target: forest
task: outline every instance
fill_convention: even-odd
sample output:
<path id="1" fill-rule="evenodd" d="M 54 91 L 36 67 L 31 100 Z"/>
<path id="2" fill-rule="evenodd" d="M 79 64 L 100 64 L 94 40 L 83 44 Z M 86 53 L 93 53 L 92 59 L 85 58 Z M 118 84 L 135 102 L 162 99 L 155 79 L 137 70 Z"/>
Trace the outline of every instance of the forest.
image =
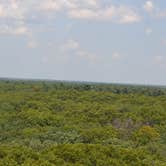
<path id="1" fill-rule="evenodd" d="M 100 83 L 80 82 L 51 81 L 47 80 L 20 80 L 0 79 L 0 166 L 166 166 L 166 87 L 162 86 L 129 85 Z"/>

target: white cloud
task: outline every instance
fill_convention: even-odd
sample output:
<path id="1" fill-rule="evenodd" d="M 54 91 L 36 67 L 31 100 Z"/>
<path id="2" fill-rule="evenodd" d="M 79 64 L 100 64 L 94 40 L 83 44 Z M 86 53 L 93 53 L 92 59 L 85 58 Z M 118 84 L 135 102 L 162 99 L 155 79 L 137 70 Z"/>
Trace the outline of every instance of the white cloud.
<path id="1" fill-rule="evenodd" d="M 114 52 L 111 57 L 113 60 L 117 60 L 121 59 L 121 57 L 120 53 L 116 52 Z"/>
<path id="2" fill-rule="evenodd" d="M 101 21 L 111 21 L 121 23 L 130 23 L 137 22 L 141 20 L 141 16 L 138 14 L 131 8 L 124 6 L 117 7 L 113 6 L 111 6 L 106 8 L 88 9 L 74 9 L 69 11 L 69 15 L 71 18 L 82 19 L 96 20 Z"/>
<path id="3" fill-rule="evenodd" d="M 15 26 L 1 25 L 0 28 L 0 34 L 5 35 L 18 35 L 16 36 L 25 35 L 29 35 L 30 32 L 29 31 L 27 27 L 22 25 L 23 26 Z"/>
<path id="4" fill-rule="evenodd" d="M 44 0 L 43 2 L 42 0 L 39 6 L 39 9 L 46 11 L 54 11 L 55 12 L 60 10 L 63 6 L 63 2 L 62 1 L 54 0 L 46 0 L 48 1 Z"/>
<path id="5" fill-rule="evenodd" d="M 79 19 L 83 19 L 95 21 L 109 21 L 119 23 L 130 23 L 137 22 L 141 20 L 141 16 L 131 7 L 120 5 L 122 6 L 116 6 L 113 4 L 110 5 L 101 1 L 95 0 L 40 0 L 42 1 L 36 0 L 0 0 L 0 18 L 2 23 L 0 23 L 0 28 L 1 34 L 8 34 L 6 33 L 18 35 L 27 34 L 27 30 L 26 28 L 29 22 L 36 22 L 32 19 L 40 20 L 44 25 L 44 21 L 49 17 L 45 17 L 49 11 L 50 18 L 55 17 L 57 12 L 61 12 L 68 18 Z M 19 26 L 21 21 L 22 21 L 23 26 Z M 15 25 L 13 29 L 13 24 Z"/>
<path id="6" fill-rule="evenodd" d="M 50 12 L 48 11 L 53 11 L 55 12 L 66 9 L 68 10 L 73 9 L 92 8 L 96 8 L 98 5 L 97 0 L 42 0 L 39 6 L 39 9 L 44 10 Z"/>
<path id="7" fill-rule="evenodd" d="M 95 63 L 97 60 L 97 56 L 96 55 L 83 50 L 79 50 L 76 54 L 81 58 L 85 59 L 93 63 Z"/>
<path id="8" fill-rule="evenodd" d="M 67 41 L 61 48 L 63 51 L 66 51 L 79 49 L 79 43 L 76 41 L 71 39 Z"/>
<path id="9" fill-rule="evenodd" d="M 150 14 L 151 17 L 155 19 L 166 18 L 166 10 L 164 10 L 159 7 L 154 5 L 153 1 L 148 0 L 148 2 L 147 0 L 143 7 L 145 11 L 149 14 Z"/>
<path id="10" fill-rule="evenodd" d="M 40 26 L 44 25 L 48 18 L 47 11 L 49 14 L 49 18 L 53 18 L 57 16 L 56 13 L 58 12 L 65 16 L 67 20 L 68 18 L 77 19 L 82 19 L 94 21 L 109 21 L 115 23 L 119 23 L 124 24 L 138 22 L 141 20 L 141 17 L 135 8 L 123 5 L 117 6 L 111 3 L 111 5 L 102 1 L 96 0 L 39 0 L 0 0 L 0 17 L 1 21 L 0 26 L 0 34 L 20 35 L 24 35 L 30 33 L 28 28 L 30 23 L 36 23 L 35 19 L 36 20 L 41 22 Z M 77 47 L 76 44 L 73 47 Z"/>
<path id="11" fill-rule="evenodd" d="M 69 11 L 69 16 L 73 18 L 80 19 L 96 19 L 98 17 L 98 13 L 96 13 L 96 12 L 89 9 L 84 9 L 78 10 L 80 9 L 76 9 Z"/>
<path id="12" fill-rule="evenodd" d="M 98 58 L 97 57 L 95 54 L 91 53 L 85 49 L 84 49 L 80 46 L 79 42 L 76 41 L 72 39 L 69 40 L 62 45 L 61 50 L 64 56 L 66 56 L 66 58 L 69 56 L 75 56 L 75 58 L 80 58 L 86 60 L 87 60 L 92 63 L 96 62 Z"/>
<path id="13" fill-rule="evenodd" d="M 145 30 L 145 34 L 148 35 L 152 34 L 153 30 L 150 28 L 146 28 Z"/>
<path id="14" fill-rule="evenodd" d="M 25 17 L 25 8 L 27 8 L 23 5 L 25 4 L 20 2 L 22 1 L 11 0 L 7 0 L 0 3 L 0 17 L 3 18 L 7 18 L 20 19 L 24 19 Z"/>
<path id="15" fill-rule="evenodd" d="M 84 0 L 85 3 L 87 3 L 87 5 L 93 7 L 97 7 L 98 5 L 97 0 Z"/>
<path id="16" fill-rule="evenodd" d="M 141 20 L 141 16 L 138 14 L 132 9 L 127 7 L 122 6 L 118 8 L 119 13 L 118 11 L 117 16 L 118 18 L 119 16 L 119 22 L 122 23 L 130 23 L 139 22 Z"/>
<path id="17" fill-rule="evenodd" d="M 149 0 L 150 1 L 146 1 L 143 7 L 144 7 L 144 9 L 148 12 L 152 12 L 154 10 L 154 6 L 153 2 Z"/>
<path id="18" fill-rule="evenodd" d="M 63 3 L 64 1 L 64 6 L 69 9 L 88 9 L 97 8 L 99 4 L 98 5 L 98 0 L 64 0 Z"/>

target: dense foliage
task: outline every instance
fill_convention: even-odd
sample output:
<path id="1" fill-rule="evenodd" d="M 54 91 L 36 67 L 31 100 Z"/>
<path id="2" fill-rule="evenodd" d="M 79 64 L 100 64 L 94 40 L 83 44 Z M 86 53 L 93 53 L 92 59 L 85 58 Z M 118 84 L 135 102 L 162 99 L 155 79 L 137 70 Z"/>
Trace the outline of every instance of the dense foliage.
<path id="1" fill-rule="evenodd" d="M 166 87 L 160 87 L 139 86 L 106 84 L 84 83 L 76 83 L 40 81 L 20 81 L 0 80 L 0 166 L 51 166 L 55 165 L 60 166 L 68 166 L 72 165 L 79 166 L 166 166 Z"/>

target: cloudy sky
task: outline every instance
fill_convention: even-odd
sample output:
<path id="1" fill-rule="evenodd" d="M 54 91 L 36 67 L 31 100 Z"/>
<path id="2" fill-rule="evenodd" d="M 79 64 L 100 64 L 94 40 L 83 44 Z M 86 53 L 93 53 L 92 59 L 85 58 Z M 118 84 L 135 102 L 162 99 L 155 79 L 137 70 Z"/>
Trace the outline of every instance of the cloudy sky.
<path id="1" fill-rule="evenodd" d="M 159 84 L 166 85 L 166 0 L 141 0 L 137 1 L 129 0 L 42 0 L 0 0 L 0 77 L 33 78 L 39 78 L 63 80 L 78 80 L 104 82 L 130 83 L 145 84 Z"/>

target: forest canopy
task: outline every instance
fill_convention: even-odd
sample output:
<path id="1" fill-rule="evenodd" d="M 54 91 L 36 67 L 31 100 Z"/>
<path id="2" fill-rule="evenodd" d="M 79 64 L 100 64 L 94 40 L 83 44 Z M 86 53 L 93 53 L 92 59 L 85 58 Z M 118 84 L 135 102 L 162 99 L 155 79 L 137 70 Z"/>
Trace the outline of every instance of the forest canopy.
<path id="1" fill-rule="evenodd" d="M 4 79 L 0 81 L 0 166 L 13 166 L 17 165 L 26 166 L 51 166 L 55 165 L 60 166 L 96 166 L 156 166 L 166 166 L 166 87 L 152 86 L 144 86 L 128 85 L 80 82 L 69 82 L 33 80 L 12 80 Z"/>

